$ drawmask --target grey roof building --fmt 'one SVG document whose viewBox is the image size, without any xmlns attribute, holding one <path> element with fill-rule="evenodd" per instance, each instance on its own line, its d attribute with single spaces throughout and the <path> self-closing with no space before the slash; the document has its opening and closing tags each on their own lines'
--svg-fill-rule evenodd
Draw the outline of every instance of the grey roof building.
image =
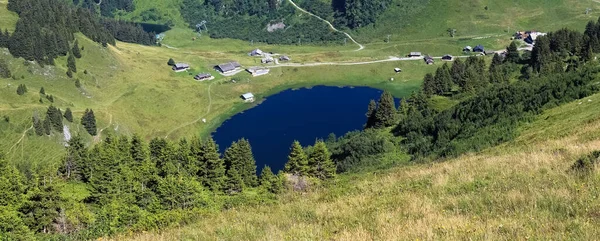
<svg viewBox="0 0 600 241">
<path fill-rule="evenodd" d="M 181 71 L 189 69 L 191 67 L 187 64 L 183 63 L 177 63 L 171 68 L 175 71 Z"/>
<path fill-rule="evenodd" d="M 194 79 L 199 80 L 201 81 L 210 79 L 215 78 L 209 73 L 201 73 L 194 76 Z"/>
<path fill-rule="evenodd" d="M 219 71 L 223 73 L 227 73 L 233 71 L 234 71 L 241 67 L 241 65 L 237 62 L 233 61 L 233 62 L 226 63 L 215 66 L 215 68 Z"/>
</svg>

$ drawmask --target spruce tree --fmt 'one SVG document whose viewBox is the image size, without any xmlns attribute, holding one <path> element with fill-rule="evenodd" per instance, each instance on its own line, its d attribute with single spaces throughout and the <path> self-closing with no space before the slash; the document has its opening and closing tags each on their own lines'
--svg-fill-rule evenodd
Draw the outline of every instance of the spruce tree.
<svg viewBox="0 0 600 241">
<path fill-rule="evenodd" d="M 5 61 L 4 59 L 0 59 L 0 78 L 10 78 L 12 75 L 8 65 Z"/>
<path fill-rule="evenodd" d="M 72 72 L 72 73 L 76 73 L 77 71 L 76 62 L 75 58 L 72 53 L 70 53 L 67 59 L 67 64 L 68 70 Z"/>
<path fill-rule="evenodd" d="M 55 231 L 55 222 L 59 214 L 61 205 L 63 200 L 60 194 L 60 190 L 57 184 L 59 178 L 55 176 L 54 170 L 41 170 L 34 174 L 33 180 L 27 193 L 27 198 L 19 210 L 23 215 L 23 220 L 28 227 L 33 231 L 40 233 L 50 233 Z"/>
<path fill-rule="evenodd" d="M 313 150 L 308 159 L 309 173 L 311 176 L 316 177 L 323 180 L 335 177 L 336 168 L 335 165 L 331 159 L 331 155 L 323 141 L 317 141 L 314 146 Z"/>
<path fill-rule="evenodd" d="M 370 128 L 374 126 L 375 118 L 375 114 L 377 107 L 375 100 L 371 99 L 369 103 L 368 108 L 366 114 L 367 120 L 364 126 L 364 129 L 366 129 Z"/>
<path fill-rule="evenodd" d="M 269 192 L 274 193 L 279 193 L 282 189 L 281 185 L 281 181 L 278 176 L 274 175 L 270 167 L 266 166 L 262 169 L 260 177 L 260 186 Z"/>
<path fill-rule="evenodd" d="M 76 58 L 80 58 L 82 57 L 78 43 L 78 40 L 75 40 L 74 45 L 72 49 L 73 56 Z"/>
<path fill-rule="evenodd" d="M 225 189 L 227 193 L 231 194 L 238 193 L 242 191 L 244 186 L 244 182 L 241 175 L 236 168 L 232 168 L 228 170 L 227 171 L 227 180 Z"/>
<path fill-rule="evenodd" d="M 248 140 L 241 138 L 238 142 L 241 163 L 241 167 L 239 170 L 245 185 L 249 187 L 254 187 L 258 185 L 256 170 L 256 162 L 253 155 L 251 146 Z"/>
<path fill-rule="evenodd" d="M 266 187 L 270 187 L 272 181 L 275 176 L 269 166 L 266 166 L 262 169 L 259 180 L 261 186 Z"/>
<path fill-rule="evenodd" d="M 8 47 L 8 39 L 11 37 L 9 36 L 5 36 L 4 31 L 3 33 L 0 29 L 0 48 L 4 48 Z"/>
<path fill-rule="evenodd" d="M 465 73 L 465 65 L 458 57 L 453 63 L 451 69 L 450 68 L 450 72 L 452 79 L 453 83 L 456 85 L 461 85 L 459 84 L 463 82 L 463 80 Z"/>
<path fill-rule="evenodd" d="M 442 95 L 447 92 L 451 91 L 452 84 L 452 80 L 451 77 L 447 63 L 444 63 L 444 65 L 436 70 L 436 73 L 434 78 L 435 82 L 434 86 L 436 95 Z"/>
<path fill-rule="evenodd" d="M 20 95 L 25 95 L 23 94 L 27 93 L 28 89 L 27 88 L 24 84 L 20 84 L 17 88 L 17 94 Z"/>
<path fill-rule="evenodd" d="M 64 117 L 67 121 L 72 122 L 73 122 L 73 117 L 72 112 L 70 108 L 67 108 L 64 114 Z"/>
<path fill-rule="evenodd" d="M 284 172 L 296 175 L 306 175 L 308 171 L 308 159 L 302 147 L 298 141 L 294 141 L 290 149 L 290 153 L 288 157 L 288 161 L 285 165 Z"/>
<path fill-rule="evenodd" d="M 64 169 L 64 174 L 67 179 L 82 181 L 83 177 L 83 172 L 82 168 L 84 164 L 84 158 L 86 158 L 86 153 L 87 151 L 83 142 L 82 138 L 78 135 L 70 139 L 66 148 L 67 154 L 65 158 Z"/>
<path fill-rule="evenodd" d="M 46 135 L 50 135 L 51 134 L 52 124 L 49 118 L 47 117 L 46 117 L 43 122 L 43 126 L 44 132 Z"/>
<path fill-rule="evenodd" d="M 505 61 L 514 63 L 518 63 L 520 60 L 520 54 L 519 52 L 515 41 L 513 41 L 507 48 L 506 57 Z"/>
<path fill-rule="evenodd" d="M 97 135 L 97 133 L 96 120 L 92 109 L 86 109 L 84 115 L 82 116 L 81 123 L 89 134 L 93 136 Z"/>
<path fill-rule="evenodd" d="M 169 66 L 174 66 L 176 64 L 174 60 L 171 58 L 170 58 L 167 63 Z"/>
<path fill-rule="evenodd" d="M 45 95 L 46 94 L 44 88 L 45 87 L 41 87 L 40 91 L 38 92 L 42 95 Z"/>
<path fill-rule="evenodd" d="M 221 159 L 218 151 L 218 147 L 212 137 L 203 142 L 202 149 L 202 153 L 204 161 L 206 164 L 206 173 L 205 184 L 210 190 L 214 192 L 222 190 L 224 188 L 225 180 L 225 168 L 223 159 Z"/>
<path fill-rule="evenodd" d="M 57 131 L 61 133 L 63 132 L 63 117 L 61 112 L 60 109 L 57 108 L 51 105 L 52 106 L 48 107 L 46 115 L 51 121 L 53 128 Z"/>
<path fill-rule="evenodd" d="M 391 126 L 396 124 L 397 117 L 396 114 L 396 108 L 393 96 L 388 91 L 384 91 L 381 96 L 379 102 L 377 106 L 377 110 L 375 113 L 375 121 L 374 126 L 377 128 L 382 128 Z"/>
<path fill-rule="evenodd" d="M 433 74 L 429 73 L 427 73 L 424 77 L 422 87 L 424 93 L 429 96 L 435 94 L 436 90 L 435 81 Z"/>
<path fill-rule="evenodd" d="M 232 142 L 232 144 L 227 148 L 226 149 L 223 156 L 224 164 L 227 170 L 233 169 L 237 169 L 238 171 L 242 169 L 241 152 L 240 154 L 239 146 L 237 142 Z"/>
<path fill-rule="evenodd" d="M 36 135 L 40 136 L 44 135 L 45 132 L 44 127 L 43 121 L 39 119 L 40 118 L 36 115 L 35 114 L 32 118 L 34 130 L 35 130 Z"/>
</svg>

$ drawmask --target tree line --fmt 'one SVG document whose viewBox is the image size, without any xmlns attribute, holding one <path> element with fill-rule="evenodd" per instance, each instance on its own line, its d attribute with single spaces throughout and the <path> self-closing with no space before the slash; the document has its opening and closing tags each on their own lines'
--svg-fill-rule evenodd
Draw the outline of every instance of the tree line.
<svg viewBox="0 0 600 241">
<path fill-rule="evenodd" d="M 74 4 L 90 10 L 96 12 L 98 8 L 102 16 L 109 17 L 114 17 L 114 12 L 117 10 L 122 10 L 127 12 L 131 12 L 136 9 L 133 0 L 104 0 L 100 1 L 90 0 L 73 0 Z"/>
<path fill-rule="evenodd" d="M 298 14 L 295 8 L 285 1 L 270 0 L 266 1 L 252 0 L 248 1 L 220 0 L 207 0 L 203 1 L 189 0 L 184 0 L 181 5 L 180 12 L 185 21 L 194 29 L 200 28 L 203 33 L 207 33 L 213 38 L 231 38 L 273 44 L 318 44 L 334 42 L 341 43 L 345 37 L 343 34 L 333 31 L 320 20 L 313 18 L 306 18 L 299 22 L 290 17 Z M 282 20 L 286 26 L 285 29 L 267 31 L 267 25 L 277 23 Z M 207 25 L 196 26 L 203 21 L 207 21 Z"/>
<path fill-rule="evenodd" d="M 212 138 L 202 139 L 182 139 L 176 142 L 157 137 L 146 143 L 140 136 L 114 136 L 108 135 L 100 144 L 86 145 L 82 136 L 74 136 L 66 146 L 66 154 L 60 166 L 49 165 L 39 170 L 18 170 L 0 157 L 0 194 L 3 198 L 0 202 L 0 236 L 9 239 L 55 238 L 90 239 L 126 230 L 141 230 L 156 229 L 188 220 L 196 213 L 239 205 L 257 204 L 273 201 L 277 194 L 287 189 L 286 174 L 325 180 L 336 177 L 336 168 L 325 142 L 317 141 L 314 146 L 304 148 L 297 142 L 293 143 L 285 170 L 276 174 L 266 165 L 259 176 L 249 140 L 241 139 L 232 143 L 221 155 L 218 146 Z M 42 125 L 41 130 L 36 123 L 35 132 L 43 131 L 42 136 L 47 130 L 62 131 L 62 117 L 72 122 L 73 116 L 68 108 L 63 116 L 60 109 L 50 106 L 43 121 L 33 121 Z M 60 193 L 70 193 L 79 197 L 74 199 Z"/>
<path fill-rule="evenodd" d="M 140 33 L 144 31 L 140 26 L 126 22 L 100 18 L 89 10 L 79 7 L 75 7 L 64 1 L 56 0 L 9 0 L 7 7 L 10 11 L 16 12 L 19 16 L 14 33 L 6 31 L 0 35 L 0 47 L 8 47 L 12 55 L 45 64 L 54 64 L 54 59 L 60 56 L 65 56 L 73 50 L 72 45 L 74 41 L 74 33 L 80 32 L 94 41 L 105 45 L 115 45 L 115 38 L 124 41 L 145 44 L 154 44 L 154 35 Z"/>
</svg>

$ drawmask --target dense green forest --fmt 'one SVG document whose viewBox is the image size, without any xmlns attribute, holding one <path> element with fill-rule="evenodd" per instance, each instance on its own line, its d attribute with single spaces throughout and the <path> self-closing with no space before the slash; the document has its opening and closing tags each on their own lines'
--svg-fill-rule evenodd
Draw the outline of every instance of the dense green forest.
<svg viewBox="0 0 600 241">
<path fill-rule="evenodd" d="M 122 41 L 151 45 L 155 43 L 153 34 L 144 32 L 140 26 L 131 23 L 99 17 L 86 9 L 72 6 L 63 1 L 55 0 L 9 0 L 7 8 L 19 14 L 19 19 L 13 34 L 6 31 L 0 37 L 0 47 L 8 47 L 12 55 L 16 57 L 22 57 L 28 60 L 34 60 L 40 63 L 54 64 L 54 59 L 59 56 L 65 56 L 72 51 L 72 46 L 74 39 L 73 33 L 80 32 L 94 41 L 104 45 L 115 44 L 115 38 Z"/>
<path fill-rule="evenodd" d="M 320 20 L 313 18 L 299 19 L 292 17 L 298 13 L 287 1 L 260 1 L 256 0 L 248 1 L 226 1 L 208 0 L 204 1 L 192 0 L 184 0 L 180 9 L 182 17 L 195 29 L 199 28 L 214 38 L 232 38 L 272 44 L 303 44 L 337 42 L 341 44 L 345 36 L 332 30 Z M 268 30 L 267 26 L 281 22 L 285 23 L 285 28 Z M 196 26 L 204 21 L 206 21 L 206 25 Z"/>
<path fill-rule="evenodd" d="M 299 19 L 295 16 L 299 13 L 286 1 L 279 1 L 273 0 L 265 1 L 253 0 L 247 1 L 225 0 L 184 0 L 181 6 L 180 11 L 184 19 L 192 28 L 207 31 L 214 38 L 233 38 L 251 41 L 263 42 L 271 44 L 290 44 L 340 42 L 346 37 L 342 34 L 332 31 L 321 21 L 315 18 Z M 334 0 L 330 5 L 320 0 L 297 1 L 300 6 L 310 12 L 330 21 L 338 27 L 345 28 L 356 28 L 374 23 L 378 15 L 387 9 L 392 0 Z M 284 29 L 268 30 L 267 26 L 281 22 L 286 25 Z M 207 21 L 207 25 L 200 25 L 203 21 Z"/>
<path fill-rule="evenodd" d="M 116 10 L 121 10 L 129 12 L 134 11 L 135 7 L 133 0 L 97 0 L 99 1 L 93 0 L 73 0 L 74 5 L 79 5 L 83 7 L 91 10 L 95 12 L 97 8 L 99 8 L 101 15 L 108 17 L 113 17 Z"/>
<path fill-rule="evenodd" d="M 416 158 L 432 157 L 448 157 L 472 151 L 477 151 L 513 139 L 518 135 L 517 130 L 518 125 L 547 109 L 561 104 L 588 96 L 599 90 L 594 81 L 600 69 L 595 65 L 587 64 L 593 57 L 593 53 L 598 51 L 598 40 L 600 29 L 600 22 L 590 22 L 584 33 L 563 29 L 538 38 L 532 51 L 520 56 L 514 43 L 509 46 L 503 55 L 495 54 L 488 69 L 482 58 L 470 57 L 464 63 L 457 59 L 451 67 L 447 64 L 441 65 L 434 74 L 427 74 L 424 78 L 422 90 L 403 101 L 395 114 L 389 114 L 389 108 L 383 103 L 369 105 L 366 128 L 394 127 L 394 134 L 403 138 L 402 147 Z M 428 100 L 430 95 L 444 95 L 450 97 L 465 99 L 449 109 L 438 111 L 431 106 Z M 391 118 L 397 118 L 396 122 L 390 122 L 377 116 L 378 112 L 384 112 Z"/>
</svg>

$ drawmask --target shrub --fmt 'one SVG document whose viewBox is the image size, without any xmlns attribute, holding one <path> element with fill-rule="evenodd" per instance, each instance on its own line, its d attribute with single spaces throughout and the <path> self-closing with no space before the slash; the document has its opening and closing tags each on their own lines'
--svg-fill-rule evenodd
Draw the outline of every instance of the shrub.
<svg viewBox="0 0 600 241">
<path fill-rule="evenodd" d="M 593 151 L 593 152 L 584 156 L 579 158 L 571 167 L 571 170 L 579 174 L 588 174 L 594 171 L 595 167 L 595 165 L 600 157 L 600 151 Z"/>
</svg>

